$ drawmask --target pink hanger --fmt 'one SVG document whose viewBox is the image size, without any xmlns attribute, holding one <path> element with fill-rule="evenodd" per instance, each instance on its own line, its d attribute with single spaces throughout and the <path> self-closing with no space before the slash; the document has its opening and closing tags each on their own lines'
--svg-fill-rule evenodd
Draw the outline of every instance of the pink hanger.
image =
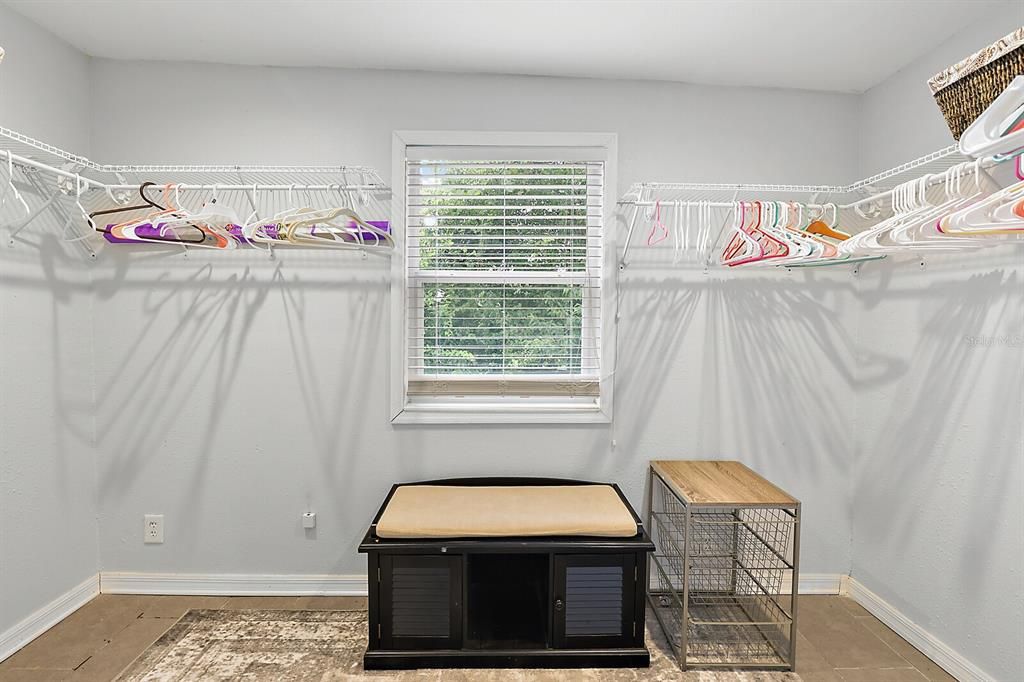
<svg viewBox="0 0 1024 682">
<path fill-rule="evenodd" d="M 655 207 L 655 214 L 653 223 L 647 239 L 647 245 L 651 246 L 667 239 L 670 233 L 661 220 L 660 213 L 660 201 L 657 201 Z M 661 232 L 660 236 L 655 237 L 657 231 Z"/>
<path fill-rule="evenodd" d="M 752 225 L 748 233 L 751 237 L 755 237 L 762 246 L 762 253 L 725 263 L 730 267 L 752 263 L 775 258 L 786 257 L 789 252 L 788 246 L 777 238 L 761 229 L 763 202 L 756 201 L 752 204 L 757 207 L 758 220 L 756 225 Z"/>
</svg>

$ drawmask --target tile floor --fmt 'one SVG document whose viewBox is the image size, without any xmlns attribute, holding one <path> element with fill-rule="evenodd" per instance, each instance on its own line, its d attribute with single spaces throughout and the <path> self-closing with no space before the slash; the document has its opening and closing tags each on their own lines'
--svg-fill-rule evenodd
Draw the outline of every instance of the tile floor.
<svg viewBox="0 0 1024 682">
<path fill-rule="evenodd" d="M 0 682 L 110 681 L 191 608 L 216 609 L 365 609 L 367 599 L 356 597 L 221 597 L 101 595 L 0 664 Z M 804 682 L 915 682 L 953 680 L 949 675 L 850 599 L 836 596 L 804 596 L 800 601 L 798 632 L 797 671 Z"/>
</svg>

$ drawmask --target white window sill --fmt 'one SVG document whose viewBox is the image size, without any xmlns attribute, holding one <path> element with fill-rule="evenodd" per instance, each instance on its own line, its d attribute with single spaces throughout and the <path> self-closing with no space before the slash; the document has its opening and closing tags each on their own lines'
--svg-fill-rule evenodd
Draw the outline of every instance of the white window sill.
<svg viewBox="0 0 1024 682">
<path fill-rule="evenodd" d="M 610 412 L 597 405 L 535 404 L 504 404 L 468 402 L 464 403 L 431 403 L 421 404 L 409 403 L 390 419 L 394 425 L 454 424 L 606 424 L 612 421 Z"/>
</svg>

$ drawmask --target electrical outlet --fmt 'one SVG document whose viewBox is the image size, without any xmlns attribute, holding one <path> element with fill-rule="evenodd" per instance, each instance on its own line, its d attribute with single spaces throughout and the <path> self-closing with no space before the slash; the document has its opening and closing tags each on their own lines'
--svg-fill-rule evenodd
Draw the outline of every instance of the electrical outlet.
<svg viewBox="0 0 1024 682">
<path fill-rule="evenodd" d="M 144 516 L 144 544 L 162 544 L 164 541 L 164 519 L 163 515 L 150 515 L 148 514 Z"/>
</svg>

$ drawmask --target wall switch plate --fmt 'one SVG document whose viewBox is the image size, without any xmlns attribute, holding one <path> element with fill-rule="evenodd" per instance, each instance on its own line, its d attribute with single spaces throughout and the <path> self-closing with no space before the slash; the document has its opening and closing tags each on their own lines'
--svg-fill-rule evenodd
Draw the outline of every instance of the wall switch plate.
<svg viewBox="0 0 1024 682">
<path fill-rule="evenodd" d="M 304 529 L 311 529 L 316 527 L 316 512 L 305 512 L 302 516 L 302 525 Z"/>
<path fill-rule="evenodd" d="M 144 516 L 144 544 L 162 544 L 164 541 L 164 519 L 163 515 L 150 515 L 148 514 Z"/>
</svg>

